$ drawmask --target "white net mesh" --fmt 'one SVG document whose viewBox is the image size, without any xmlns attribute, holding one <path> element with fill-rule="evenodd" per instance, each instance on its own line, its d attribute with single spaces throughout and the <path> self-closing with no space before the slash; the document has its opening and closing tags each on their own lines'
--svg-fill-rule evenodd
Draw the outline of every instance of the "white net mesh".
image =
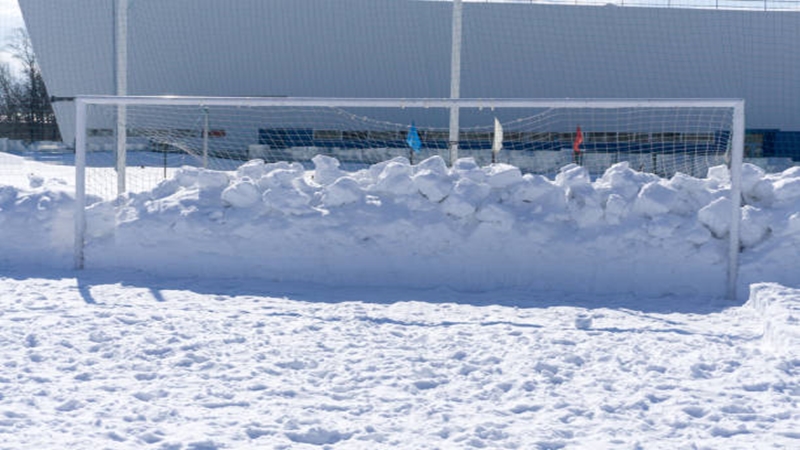
<svg viewBox="0 0 800 450">
<path fill-rule="evenodd" d="M 317 106 L 246 106 L 204 105 L 201 98 L 195 105 L 126 105 L 127 139 L 126 174 L 128 191 L 150 189 L 180 166 L 191 165 L 220 170 L 232 170 L 249 159 L 300 162 L 312 170 L 311 158 L 319 154 L 335 157 L 345 170 L 355 170 L 396 157 L 404 157 L 416 162 L 435 155 L 449 159 L 449 130 L 443 126 L 447 121 L 449 109 L 443 106 L 409 107 L 398 99 L 395 106 L 355 107 Z M 583 165 L 596 177 L 613 164 L 627 160 L 633 169 L 669 177 L 678 172 L 703 177 L 709 167 L 725 163 L 731 143 L 733 108 L 729 106 L 687 103 L 677 106 L 642 106 L 620 102 L 619 106 L 547 106 L 545 101 L 517 102 L 511 107 L 501 101 L 488 101 L 481 107 L 459 107 L 463 125 L 458 134 L 458 157 L 473 157 L 481 166 L 495 161 L 516 165 L 524 172 L 553 176 L 564 166 L 571 163 Z M 117 161 L 114 125 L 118 104 L 91 105 L 87 118 L 87 185 L 90 192 L 107 198 L 116 194 L 116 183 L 109 171 L 91 169 L 114 167 Z M 412 145 L 408 136 L 413 127 L 419 138 L 419 145 Z M 494 141 L 498 133 L 502 133 L 501 150 Z"/>
</svg>

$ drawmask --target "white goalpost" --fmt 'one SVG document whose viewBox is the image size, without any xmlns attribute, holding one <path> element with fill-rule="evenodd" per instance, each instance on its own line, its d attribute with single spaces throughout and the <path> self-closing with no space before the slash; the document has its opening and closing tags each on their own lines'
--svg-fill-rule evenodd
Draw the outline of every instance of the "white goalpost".
<svg viewBox="0 0 800 450">
<path fill-rule="evenodd" d="M 151 189 L 182 164 L 218 170 L 232 170 L 250 159 L 307 163 L 317 154 L 331 155 L 353 170 L 398 157 L 407 157 L 413 161 L 437 154 L 453 164 L 458 157 L 472 157 L 480 164 L 489 164 L 495 160 L 519 167 L 523 172 L 554 176 L 563 165 L 574 163 L 584 166 L 592 176 L 599 176 L 612 165 L 626 160 L 633 169 L 669 177 L 679 172 L 702 177 L 710 166 L 729 164 L 731 180 L 731 221 L 728 258 L 727 295 L 735 298 L 738 267 L 741 182 L 745 129 L 743 100 L 715 99 L 471 99 L 453 98 L 305 98 L 277 97 L 76 96 L 75 135 L 76 199 L 74 260 L 76 269 L 84 268 L 87 195 L 111 200 L 125 190 Z M 124 127 L 115 133 L 120 111 L 124 111 Z M 115 181 L 110 179 L 108 167 L 117 167 Z M 417 142 L 412 146 L 409 139 L 412 128 Z"/>
</svg>

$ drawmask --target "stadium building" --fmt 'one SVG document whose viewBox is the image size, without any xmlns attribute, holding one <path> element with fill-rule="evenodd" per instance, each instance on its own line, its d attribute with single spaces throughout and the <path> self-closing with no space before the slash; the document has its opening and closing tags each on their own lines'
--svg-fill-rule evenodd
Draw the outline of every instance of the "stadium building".
<svg viewBox="0 0 800 450">
<path fill-rule="evenodd" d="M 463 36 L 460 97 L 465 98 L 743 98 L 746 102 L 747 156 L 800 158 L 800 27 L 799 12 L 541 4 L 536 2 L 466 1 L 463 5 Z M 126 0 L 126 94 L 133 95 L 248 96 L 407 98 L 445 98 L 450 96 L 452 3 L 448 1 L 394 0 Z M 61 99 L 90 94 L 114 94 L 119 91 L 116 59 L 119 1 L 103 0 L 18 0 L 50 94 Z M 64 142 L 71 142 L 74 135 L 74 108 L 68 100 L 54 104 Z M 421 126 L 447 127 L 447 116 L 413 117 Z M 271 132 L 268 123 L 253 131 L 254 141 Z M 409 122 L 408 114 L 399 110 L 389 121 Z M 731 1 L 732 6 L 759 7 L 755 3 Z"/>
</svg>

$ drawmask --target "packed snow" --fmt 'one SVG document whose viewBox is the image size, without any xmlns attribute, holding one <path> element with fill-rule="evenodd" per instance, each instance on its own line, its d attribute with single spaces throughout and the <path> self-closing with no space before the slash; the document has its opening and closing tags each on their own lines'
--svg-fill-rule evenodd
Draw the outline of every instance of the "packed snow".
<svg viewBox="0 0 800 450">
<path fill-rule="evenodd" d="M 465 158 L 450 167 L 438 156 L 413 165 L 401 157 L 357 171 L 344 171 L 336 159 L 318 156 L 310 169 L 299 164 L 250 161 L 229 173 L 184 167 L 153 188 L 108 199 L 89 196 L 84 271 L 73 270 L 74 170 L 68 165 L 43 164 L 0 152 L 0 443 L 0 449 L 65 448 L 221 449 L 226 448 L 727 448 L 797 448 L 800 436 L 800 167 L 770 174 L 749 163 L 744 168 L 739 298 L 725 299 L 730 208 L 729 170 L 716 166 L 702 179 L 679 174 L 666 180 L 619 163 L 597 177 L 578 165 L 566 165 L 554 179 L 522 173 L 514 166 L 499 164 L 482 167 Z"/>
</svg>

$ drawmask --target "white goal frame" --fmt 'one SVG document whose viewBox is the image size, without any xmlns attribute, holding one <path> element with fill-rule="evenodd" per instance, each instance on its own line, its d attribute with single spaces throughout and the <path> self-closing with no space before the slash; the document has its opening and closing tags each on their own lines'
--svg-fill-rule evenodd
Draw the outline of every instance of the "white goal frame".
<svg viewBox="0 0 800 450">
<path fill-rule="evenodd" d="M 741 184 L 745 134 L 745 103 L 743 99 L 478 99 L 456 98 L 313 98 L 291 97 L 201 97 L 179 96 L 107 96 L 95 95 L 75 97 L 75 152 L 76 198 L 74 261 L 76 270 L 83 269 L 86 222 L 85 212 L 86 200 L 87 109 L 91 105 L 110 105 L 121 107 L 136 105 L 141 106 L 169 105 L 174 106 L 290 107 L 419 108 L 444 108 L 457 112 L 461 108 L 592 108 L 603 109 L 626 108 L 669 108 L 690 107 L 731 108 L 733 112 L 730 156 L 731 202 L 727 281 L 727 298 L 736 299 L 740 245 L 741 197 Z M 458 142 L 450 142 L 451 163 L 458 158 Z M 124 186 L 124 170 L 120 170 L 118 185 Z M 124 136 L 119 136 L 123 144 L 117 147 L 125 151 Z"/>
</svg>

